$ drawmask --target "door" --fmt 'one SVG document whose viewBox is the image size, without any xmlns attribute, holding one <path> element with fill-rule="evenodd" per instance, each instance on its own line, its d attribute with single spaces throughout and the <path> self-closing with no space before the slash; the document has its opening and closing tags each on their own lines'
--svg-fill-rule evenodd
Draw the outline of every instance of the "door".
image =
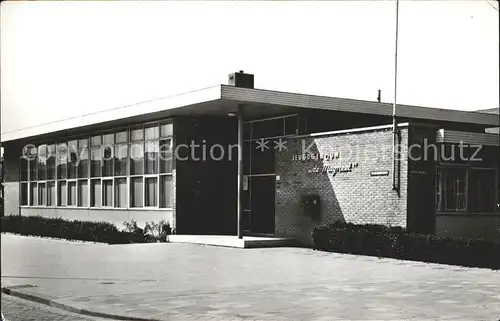
<svg viewBox="0 0 500 321">
<path fill-rule="evenodd" d="M 270 175 L 261 175 L 249 177 L 249 228 L 250 232 L 260 234 L 274 234 L 275 222 L 275 174 Z"/>
</svg>

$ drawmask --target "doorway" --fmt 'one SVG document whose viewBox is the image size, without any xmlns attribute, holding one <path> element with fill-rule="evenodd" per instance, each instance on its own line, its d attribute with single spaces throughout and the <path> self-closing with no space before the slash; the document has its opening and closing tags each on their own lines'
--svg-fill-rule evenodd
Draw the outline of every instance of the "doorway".
<svg viewBox="0 0 500 321">
<path fill-rule="evenodd" d="M 260 175 L 249 175 L 245 177 L 244 192 L 244 211 L 243 228 L 247 233 L 256 234 L 265 234 L 270 235 L 274 234 L 275 222 L 275 174 L 262 174 Z"/>
</svg>

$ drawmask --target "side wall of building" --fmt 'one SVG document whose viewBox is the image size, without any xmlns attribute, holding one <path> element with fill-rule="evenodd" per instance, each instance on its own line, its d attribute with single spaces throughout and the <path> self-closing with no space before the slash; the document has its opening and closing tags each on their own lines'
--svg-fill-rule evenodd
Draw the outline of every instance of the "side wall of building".
<svg viewBox="0 0 500 321">
<path fill-rule="evenodd" d="M 7 143 L 3 144 L 4 150 L 4 208 L 5 206 L 4 215 L 20 215 L 20 208 L 19 179 L 20 181 L 19 161 L 22 149 L 22 144 L 18 143 Z"/>
<path fill-rule="evenodd" d="M 340 220 L 360 224 L 371 223 L 406 227 L 407 219 L 407 164 L 408 128 L 404 127 L 400 131 L 400 161 L 398 161 L 398 176 L 399 192 L 392 189 L 392 147 L 393 137 L 391 128 L 376 129 L 360 131 L 356 130 L 349 132 L 312 137 L 308 136 L 295 138 L 287 142 L 287 150 L 276 153 L 276 210 L 275 233 L 278 236 L 294 237 L 305 243 L 311 243 L 311 232 L 315 227 Z M 302 212 L 301 199 L 303 195 L 318 195 L 320 199 L 320 219 L 314 219 Z M 310 153 L 324 157 L 333 156 L 331 160 L 297 160 L 293 158 L 304 154 L 304 147 Z M 328 165 L 333 173 L 323 172 L 322 167 Z"/>
<path fill-rule="evenodd" d="M 177 117 L 174 122 L 175 149 L 178 156 L 175 162 L 176 185 L 175 189 L 176 195 L 175 211 L 176 215 L 176 230 L 178 234 L 235 234 L 237 225 L 236 210 L 237 187 L 236 183 L 237 163 L 237 148 L 230 148 L 237 144 L 237 123 L 235 117 Z"/>
</svg>

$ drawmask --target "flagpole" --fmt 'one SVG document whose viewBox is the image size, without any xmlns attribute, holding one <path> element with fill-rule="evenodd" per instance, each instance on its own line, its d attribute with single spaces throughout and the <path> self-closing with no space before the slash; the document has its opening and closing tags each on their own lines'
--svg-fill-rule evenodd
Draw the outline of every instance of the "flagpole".
<svg viewBox="0 0 500 321">
<path fill-rule="evenodd" d="M 396 161 L 397 155 L 396 156 L 397 150 L 397 126 L 396 115 L 397 93 L 398 57 L 398 43 L 399 21 L 399 0 L 396 0 L 396 19 L 395 42 L 395 58 L 394 81 L 394 96 L 392 112 L 393 128 L 393 186 L 393 190 L 397 190 L 398 186 L 397 185 L 397 177 L 396 173 L 397 167 Z"/>
</svg>

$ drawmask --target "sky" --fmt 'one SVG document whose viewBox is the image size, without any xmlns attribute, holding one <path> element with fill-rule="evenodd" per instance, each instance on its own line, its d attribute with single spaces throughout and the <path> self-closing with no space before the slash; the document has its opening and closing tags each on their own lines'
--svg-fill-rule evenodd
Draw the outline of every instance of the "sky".
<svg viewBox="0 0 500 321">
<path fill-rule="evenodd" d="M 382 90 L 382 102 L 393 102 L 394 84 L 395 18 L 395 1 L 324 1 L 318 2 L 248 1 L 193 2 L 153 1 L 149 2 L 79 1 L 29 2 L 7 1 L 1 4 L 1 133 L 45 123 L 219 84 L 225 84 L 229 73 L 241 70 L 254 74 L 256 88 L 368 100 L 376 100 L 378 88 Z M 447 1 L 400 1 L 400 13 L 397 103 L 463 110 L 472 110 L 499 107 L 499 59 L 498 2 L 491 0 Z"/>
</svg>

